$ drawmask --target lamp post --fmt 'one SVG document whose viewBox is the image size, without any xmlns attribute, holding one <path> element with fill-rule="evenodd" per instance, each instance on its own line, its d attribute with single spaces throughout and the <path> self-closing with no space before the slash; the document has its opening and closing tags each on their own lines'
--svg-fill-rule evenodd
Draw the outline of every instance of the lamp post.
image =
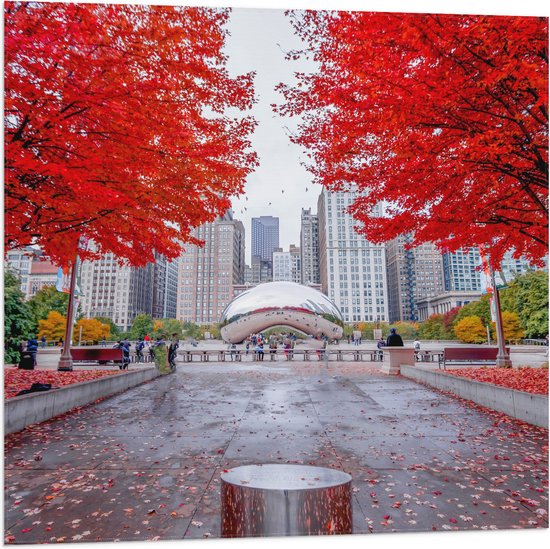
<svg viewBox="0 0 550 549">
<path fill-rule="evenodd" d="M 70 349 L 72 338 L 73 329 L 75 292 L 76 284 L 76 278 L 80 262 L 79 256 L 77 254 L 72 267 L 70 283 L 69 299 L 66 324 L 64 343 L 58 365 L 58 371 L 73 371 L 73 363 Z"/>
<path fill-rule="evenodd" d="M 495 308 L 496 334 L 497 337 L 498 351 L 496 359 L 496 367 L 512 367 L 512 363 L 505 346 L 504 335 L 500 302 L 499 293 L 497 288 L 493 269 L 491 267 L 491 284 L 493 291 L 493 296 Z"/>
</svg>

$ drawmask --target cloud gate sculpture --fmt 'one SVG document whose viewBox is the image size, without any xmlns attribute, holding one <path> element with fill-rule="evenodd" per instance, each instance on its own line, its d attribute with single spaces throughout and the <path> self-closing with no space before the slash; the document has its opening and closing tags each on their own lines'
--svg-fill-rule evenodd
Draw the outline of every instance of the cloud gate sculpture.
<svg viewBox="0 0 550 549">
<path fill-rule="evenodd" d="M 239 295 L 227 306 L 220 317 L 221 335 L 226 342 L 233 343 L 239 343 L 243 341 L 249 336 L 275 326 L 286 326 L 316 337 L 326 336 L 330 339 L 338 339 L 342 337 L 344 324 L 341 313 L 334 303 L 324 294 L 310 287 L 291 282 L 270 282 L 255 286 Z"/>
</svg>

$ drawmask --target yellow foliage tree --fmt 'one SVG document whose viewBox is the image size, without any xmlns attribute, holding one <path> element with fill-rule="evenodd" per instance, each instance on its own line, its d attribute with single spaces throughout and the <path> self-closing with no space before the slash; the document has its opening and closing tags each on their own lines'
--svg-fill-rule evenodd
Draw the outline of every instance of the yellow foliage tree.
<svg viewBox="0 0 550 549">
<path fill-rule="evenodd" d="M 508 311 L 502 311 L 502 320 L 504 336 L 505 341 L 521 339 L 524 337 L 525 333 L 521 326 L 519 317 L 517 313 Z M 495 323 L 493 323 L 493 333 L 496 329 Z"/>
<path fill-rule="evenodd" d="M 467 316 L 460 320 L 454 327 L 454 331 L 456 335 L 462 342 L 469 343 L 480 343 L 486 340 L 487 335 L 486 330 L 481 320 L 478 316 Z"/>
<path fill-rule="evenodd" d="M 60 338 L 64 337 L 66 321 L 65 317 L 56 311 L 51 311 L 48 315 L 46 319 L 39 321 L 38 332 L 38 338 L 45 336 L 47 340 L 53 340 L 57 341 Z"/>
<path fill-rule="evenodd" d="M 162 320 L 156 319 L 153 324 L 153 336 L 156 337 L 160 336 L 163 331 L 164 333 L 165 325 L 164 327 L 164 322 Z"/>
<path fill-rule="evenodd" d="M 100 341 L 104 336 L 107 340 L 110 335 L 110 326 L 101 322 L 96 319 L 88 319 L 84 318 L 77 321 L 73 334 L 73 342 L 77 342 L 81 336 L 81 341 Z M 82 334 L 80 335 L 80 330 L 82 327 Z"/>
</svg>

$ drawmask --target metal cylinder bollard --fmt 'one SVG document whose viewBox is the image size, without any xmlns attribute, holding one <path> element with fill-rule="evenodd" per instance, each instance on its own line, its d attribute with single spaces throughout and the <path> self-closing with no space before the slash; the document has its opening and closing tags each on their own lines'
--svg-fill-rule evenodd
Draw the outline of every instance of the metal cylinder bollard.
<svg viewBox="0 0 550 549">
<path fill-rule="evenodd" d="M 352 534 L 351 476 L 341 471 L 320 467 L 280 464 L 243 466 L 233 469 L 221 475 L 221 537 L 237 537 L 284 536 L 335 534 Z"/>
</svg>

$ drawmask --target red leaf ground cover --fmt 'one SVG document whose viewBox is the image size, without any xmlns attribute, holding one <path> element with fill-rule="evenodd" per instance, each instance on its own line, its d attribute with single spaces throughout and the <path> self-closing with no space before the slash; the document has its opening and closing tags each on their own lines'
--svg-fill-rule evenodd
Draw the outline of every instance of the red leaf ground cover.
<svg viewBox="0 0 550 549">
<path fill-rule="evenodd" d="M 457 376 L 472 379 L 481 382 L 491 383 L 500 386 L 523 391 L 535 394 L 548 394 L 549 388 L 549 373 L 548 369 L 534 368 L 522 368 L 518 369 L 502 368 L 464 368 L 453 370 L 447 370 L 447 373 Z"/>
<path fill-rule="evenodd" d="M 8 399 L 16 396 L 19 391 L 30 388 L 33 383 L 49 383 L 54 387 L 59 387 L 96 379 L 106 376 L 120 373 L 120 371 L 100 370 L 61 372 L 54 370 L 34 370 L 4 369 L 4 398 Z"/>
</svg>

